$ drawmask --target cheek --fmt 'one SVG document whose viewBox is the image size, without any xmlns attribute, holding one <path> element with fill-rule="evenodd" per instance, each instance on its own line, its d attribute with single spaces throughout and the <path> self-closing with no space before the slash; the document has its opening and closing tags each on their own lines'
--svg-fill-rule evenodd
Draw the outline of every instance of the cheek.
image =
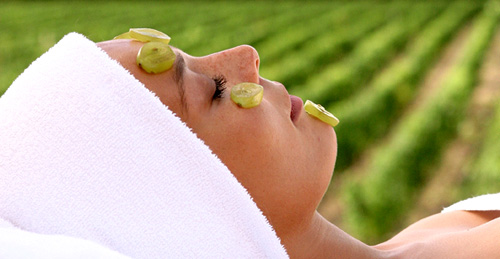
<svg viewBox="0 0 500 259">
<path fill-rule="evenodd" d="M 301 128 L 296 129 L 278 113 L 271 109 L 253 110 L 238 109 L 219 116 L 213 120 L 217 122 L 206 128 L 205 133 L 201 138 L 206 142 L 242 183 L 249 189 L 261 189 L 267 191 L 274 190 L 287 193 L 302 189 L 306 192 L 323 189 L 324 185 L 328 185 L 335 160 L 336 150 L 335 136 L 332 128 L 321 122 L 312 121 Z"/>
<path fill-rule="evenodd" d="M 334 133 L 331 128 L 315 121 L 309 121 L 297 129 L 279 113 L 272 109 L 252 110 L 243 110 L 237 107 L 236 110 L 226 109 L 227 113 L 221 113 L 203 125 L 207 125 L 199 131 L 199 136 L 225 164 L 248 191 L 264 213 L 270 220 L 314 211 L 322 197 L 329 183 L 335 159 Z"/>
<path fill-rule="evenodd" d="M 243 117 L 238 117 L 228 120 L 224 120 L 223 128 L 218 129 L 220 135 L 214 141 L 216 142 L 215 147 L 221 155 L 225 157 L 224 162 L 235 164 L 240 168 L 245 168 L 268 167 L 270 158 L 281 155 L 277 151 L 278 143 L 271 141 L 278 139 L 276 127 L 267 121 L 262 120 L 249 114 L 245 119 L 239 119 Z"/>
<path fill-rule="evenodd" d="M 279 129 L 276 117 L 270 112 L 266 112 L 262 110 L 244 110 L 240 108 L 228 109 L 228 112 L 214 118 L 210 126 L 205 128 L 200 136 L 211 148 L 229 168 L 242 183 L 249 182 L 254 182 L 258 179 L 267 174 L 266 172 L 272 170 L 278 170 L 279 161 L 283 161 L 285 157 L 282 151 L 283 145 L 283 139 L 287 133 Z M 272 177 L 272 175 L 267 175 L 267 177 Z"/>
</svg>

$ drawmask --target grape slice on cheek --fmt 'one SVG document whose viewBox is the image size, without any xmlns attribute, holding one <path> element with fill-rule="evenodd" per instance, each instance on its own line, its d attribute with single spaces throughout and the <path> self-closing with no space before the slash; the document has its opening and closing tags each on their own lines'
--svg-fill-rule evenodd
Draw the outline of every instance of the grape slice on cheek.
<svg viewBox="0 0 500 259">
<path fill-rule="evenodd" d="M 232 101 L 236 103 L 239 107 L 246 108 L 252 108 L 258 106 L 261 102 L 263 98 L 263 86 L 253 83 L 243 82 L 245 83 L 240 83 L 232 87 L 231 92 L 231 97 Z"/>
</svg>

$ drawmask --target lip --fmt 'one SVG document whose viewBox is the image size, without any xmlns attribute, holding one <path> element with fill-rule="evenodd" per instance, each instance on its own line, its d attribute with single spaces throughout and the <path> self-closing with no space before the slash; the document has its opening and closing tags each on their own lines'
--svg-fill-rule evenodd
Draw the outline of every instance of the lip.
<svg viewBox="0 0 500 259">
<path fill-rule="evenodd" d="M 303 108 L 303 103 L 302 99 L 296 96 L 292 95 L 290 95 L 291 106 L 290 117 L 292 121 L 293 122 L 295 123 L 298 119 L 300 115 Z"/>
</svg>

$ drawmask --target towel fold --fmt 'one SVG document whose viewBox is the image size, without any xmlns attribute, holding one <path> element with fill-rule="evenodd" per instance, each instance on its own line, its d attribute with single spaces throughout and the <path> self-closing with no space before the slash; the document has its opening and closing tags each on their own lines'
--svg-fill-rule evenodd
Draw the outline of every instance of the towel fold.
<svg viewBox="0 0 500 259">
<path fill-rule="evenodd" d="M 452 205 L 442 210 L 443 213 L 447 212 L 460 210 L 471 211 L 485 211 L 500 210 L 500 192 L 495 194 L 487 194 L 463 200 Z"/>
<path fill-rule="evenodd" d="M 223 258 L 279 258 L 288 257 L 274 231 L 246 191 L 231 173 L 200 139 L 152 93 L 148 90 L 126 70 L 88 39 L 76 32 L 67 35 L 19 76 L 0 99 L 0 217 L 22 230 L 32 233 L 85 239 L 134 258 L 210 257 Z"/>
<path fill-rule="evenodd" d="M 131 258 L 93 242 L 83 239 L 59 235 L 44 235 L 26 231 L 15 228 L 2 228 L 0 225 L 0 258 L 11 259 L 15 258 L 18 259 L 22 258 L 31 259 L 66 259 L 70 258 L 93 259 L 129 259 Z"/>
</svg>

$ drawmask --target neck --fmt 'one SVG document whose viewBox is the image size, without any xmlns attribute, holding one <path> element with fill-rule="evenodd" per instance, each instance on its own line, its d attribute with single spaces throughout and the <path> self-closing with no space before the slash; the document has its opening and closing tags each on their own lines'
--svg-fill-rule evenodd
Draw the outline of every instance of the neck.
<svg viewBox="0 0 500 259">
<path fill-rule="evenodd" d="M 281 238 L 284 245 L 291 258 L 375 258 L 382 258 L 386 257 L 383 252 L 367 245 L 349 235 L 325 219 L 316 211 L 311 219 L 310 223 L 294 233 L 289 233 L 285 236 Z"/>
</svg>

